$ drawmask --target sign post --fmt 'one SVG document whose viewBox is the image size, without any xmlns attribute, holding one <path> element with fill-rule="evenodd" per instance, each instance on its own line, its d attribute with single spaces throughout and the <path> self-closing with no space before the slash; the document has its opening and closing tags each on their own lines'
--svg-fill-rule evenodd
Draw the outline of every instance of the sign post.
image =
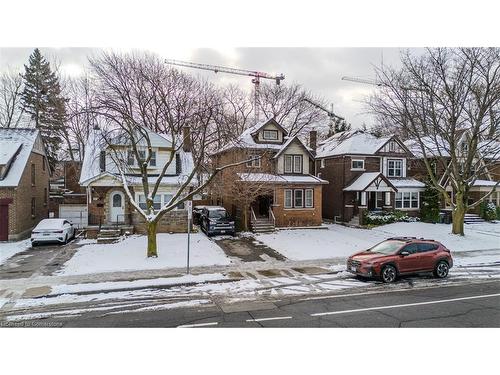
<svg viewBox="0 0 500 375">
<path fill-rule="evenodd" d="M 192 201 L 190 200 L 188 201 L 186 201 L 187 206 L 188 224 L 187 232 L 188 236 L 187 249 L 187 274 L 189 274 L 189 270 L 190 250 L 190 230 L 192 219 Z"/>
</svg>

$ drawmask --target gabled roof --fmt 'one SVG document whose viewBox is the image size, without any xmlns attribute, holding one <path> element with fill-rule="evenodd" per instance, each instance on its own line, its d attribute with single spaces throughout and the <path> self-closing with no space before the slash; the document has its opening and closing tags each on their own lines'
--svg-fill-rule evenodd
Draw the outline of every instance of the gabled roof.
<svg viewBox="0 0 500 375">
<path fill-rule="evenodd" d="M 292 142 L 297 141 L 300 145 L 301 147 L 305 149 L 310 156 L 310 157 L 314 159 L 314 157 L 309 148 L 301 141 L 297 135 L 289 139 L 282 145 L 280 150 L 278 151 L 274 157 L 275 158 L 279 157 L 279 155 L 283 152 L 289 147 Z"/>
<path fill-rule="evenodd" d="M 316 154 L 317 158 L 349 154 L 360 155 L 373 155 L 383 147 L 392 137 L 377 137 L 372 134 L 359 130 L 354 131 L 346 131 L 337 133 L 324 141 L 320 142 Z"/>
<path fill-rule="evenodd" d="M 375 182 L 380 178 L 381 180 L 385 181 L 388 186 L 397 192 L 398 190 L 391 182 L 391 181 L 380 172 L 366 172 L 363 173 L 347 187 L 342 190 L 347 191 L 364 191 Z"/>
<path fill-rule="evenodd" d="M 100 152 L 106 149 L 107 145 L 105 141 L 100 135 L 99 130 L 93 130 L 89 134 L 80 176 L 79 184 L 83 186 L 102 177 L 111 176 L 116 178 L 121 182 L 120 178 L 107 171 L 101 173 L 100 166 Z M 181 164 L 181 176 L 163 176 L 161 184 L 164 185 L 172 184 L 176 185 L 182 182 L 187 176 L 191 174 L 194 168 L 194 162 L 191 152 L 185 152 L 182 148 L 177 151 Z M 150 138 L 153 147 L 170 147 L 172 143 L 168 141 L 168 137 L 149 131 L 151 133 Z M 131 185 L 141 184 L 141 178 L 131 176 L 127 178 Z M 157 177 L 151 178 L 152 183 L 156 182 Z"/>
<path fill-rule="evenodd" d="M 318 177 L 311 175 L 283 175 L 264 173 L 237 173 L 241 181 L 247 182 L 264 183 L 287 184 L 328 184 L 329 182 Z"/>
<path fill-rule="evenodd" d="M 31 152 L 34 151 L 36 142 L 39 137 L 39 130 L 32 128 L 0 128 L 0 164 L 5 165 L 10 164 L 6 173 L 0 181 L 0 187 L 17 187 L 30 156 Z M 42 150 L 38 152 L 44 154 Z"/>
<path fill-rule="evenodd" d="M 259 143 L 254 141 L 254 135 L 257 134 L 260 129 L 266 125 L 271 122 L 278 127 L 284 132 L 284 137 L 288 135 L 288 132 L 279 124 L 272 118 L 271 118 L 257 124 L 244 130 L 236 139 L 232 140 L 226 145 L 221 148 L 214 153 L 214 155 L 228 150 L 235 149 L 247 149 L 270 150 L 274 150 L 279 151 L 284 145 L 277 143 Z"/>
</svg>

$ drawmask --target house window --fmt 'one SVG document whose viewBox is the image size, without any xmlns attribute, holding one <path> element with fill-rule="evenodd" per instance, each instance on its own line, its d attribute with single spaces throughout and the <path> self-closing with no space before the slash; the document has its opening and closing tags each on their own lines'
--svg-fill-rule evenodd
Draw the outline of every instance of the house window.
<svg viewBox="0 0 500 375">
<path fill-rule="evenodd" d="M 134 154 L 132 150 L 128 150 L 127 155 L 127 163 L 129 166 L 133 166 L 134 164 Z"/>
<path fill-rule="evenodd" d="M 285 155 L 285 173 L 292 173 L 292 169 L 293 157 L 292 155 Z"/>
<path fill-rule="evenodd" d="M 294 192 L 290 189 L 286 189 L 285 192 L 285 198 L 284 207 L 287 208 L 291 208 L 293 207 L 292 196 L 292 192 Z"/>
<path fill-rule="evenodd" d="M 351 162 L 351 170 L 364 170 L 364 160 L 358 159 L 353 159 Z"/>
<path fill-rule="evenodd" d="M 31 182 L 32 186 L 35 186 L 36 176 L 36 166 L 35 164 L 31 164 Z"/>
<path fill-rule="evenodd" d="M 146 158 L 145 150 L 140 150 L 139 152 L 138 150 L 139 159 L 138 164 L 144 162 Z"/>
<path fill-rule="evenodd" d="M 106 170 L 106 153 L 105 151 L 101 151 L 99 157 L 99 161 L 100 171 L 103 172 Z"/>
<path fill-rule="evenodd" d="M 395 198 L 395 208 L 404 209 L 418 209 L 419 207 L 419 192 L 397 192 Z"/>
<path fill-rule="evenodd" d="M 36 202 L 35 197 L 32 197 L 31 200 L 31 214 L 32 218 L 34 218 L 36 214 Z"/>
<path fill-rule="evenodd" d="M 169 203 L 173 196 L 172 194 L 164 194 L 163 197 L 163 205 L 165 205 Z"/>
<path fill-rule="evenodd" d="M 160 210 L 162 205 L 161 200 L 161 195 L 158 195 L 158 194 L 154 196 L 153 203 L 153 208 L 156 210 Z"/>
<path fill-rule="evenodd" d="M 249 157 L 249 161 L 246 163 L 247 167 L 260 168 L 261 164 L 261 157 L 258 155 L 250 155 Z"/>
<path fill-rule="evenodd" d="M 48 201 L 48 199 L 47 188 L 44 188 L 44 206 L 46 206 Z"/>
<path fill-rule="evenodd" d="M 403 160 L 399 159 L 389 159 L 388 162 L 388 177 L 403 177 Z"/>
<path fill-rule="evenodd" d="M 303 157 L 302 155 L 285 155 L 285 173 L 298 173 L 298 174 L 302 173 Z"/>
<path fill-rule="evenodd" d="M 46 161 L 45 157 L 42 157 L 42 170 L 45 171 L 46 169 Z"/>
<path fill-rule="evenodd" d="M 156 166 L 156 153 L 155 151 L 151 151 L 151 156 L 149 164 L 151 166 Z"/>
<path fill-rule="evenodd" d="M 324 168 L 325 166 L 325 159 L 321 159 L 320 162 L 320 168 Z"/>
<path fill-rule="evenodd" d="M 396 145 L 394 141 L 391 141 L 389 144 L 389 150 L 390 152 L 394 152 L 396 149 Z"/>
<path fill-rule="evenodd" d="M 140 208 L 144 210 L 147 208 L 145 197 L 145 195 L 143 194 L 139 194 L 138 197 L 138 203 Z"/>
<path fill-rule="evenodd" d="M 276 130 L 264 130 L 263 133 L 263 139 L 268 140 L 278 140 L 278 131 Z"/>
<path fill-rule="evenodd" d="M 294 207 L 298 208 L 302 208 L 303 206 L 303 190 L 299 189 L 295 189 L 297 190 L 294 190 Z"/>
<path fill-rule="evenodd" d="M 312 208 L 313 206 L 313 200 L 314 190 L 312 189 L 306 189 L 305 192 L 305 207 L 308 208 Z"/>
</svg>

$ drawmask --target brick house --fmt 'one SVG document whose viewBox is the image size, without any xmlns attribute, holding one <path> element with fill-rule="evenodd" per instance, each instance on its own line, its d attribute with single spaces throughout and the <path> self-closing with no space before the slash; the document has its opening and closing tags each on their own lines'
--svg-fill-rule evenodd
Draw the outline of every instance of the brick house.
<svg viewBox="0 0 500 375">
<path fill-rule="evenodd" d="M 111 147 L 122 152 L 127 160 L 127 172 L 126 176 L 129 188 L 139 206 L 146 208 L 144 191 L 138 167 L 138 163 L 129 144 L 118 139 L 110 144 L 103 141 L 98 128 L 91 133 L 88 141 L 79 182 L 81 186 L 85 188 L 88 213 L 88 232 L 96 227 L 109 226 L 120 226 L 139 233 L 146 233 L 146 229 L 143 219 L 131 204 L 123 186 L 119 171 L 111 155 Z M 148 166 L 148 178 L 151 184 L 150 189 L 154 186 L 163 168 L 167 163 L 173 153 L 173 161 L 167 169 L 155 198 L 154 206 L 158 209 L 169 201 L 193 170 L 193 159 L 191 151 L 189 128 L 184 128 L 183 143 L 181 149 L 175 147 L 168 136 L 148 131 L 148 136 L 150 140 L 153 152 L 153 156 Z M 182 203 L 180 206 L 164 215 L 158 226 L 158 232 L 183 232 L 187 230 L 187 212 Z M 146 153 L 146 144 L 138 143 L 139 152 Z"/>
<path fill-rule="evenodd" d="M 490 148 L 494 149 L 490 155 L 478 155 L 478 157 L 488 163 L 488 167 L 484 168 L 484 172 L 473 183 L 469 191 L 469 204 L 477 201 L 490 192 L 493 187 L 495 187 L 500 179 L 500 161 L 494 162 L 498 157 L 498 151 L 500 146 L 493 146 Z M 446 147 L 440 147 L 439 151 L 435 145 L 435 141 L 431 141 L 424 137 L 422 140 L 427 151 L 427 157 L 434 166 L 436 175 L 441 177 L 439 182 L 450 194 L 451 199 L 454 200 L 454 192 L 451 184 L 449 180 L 445 178 L 445 170 L 451 159 Z M 412 152 L 415 155 L 411 162 L 411 171 L 409 172 L 411 176 L 422 181 L 428 179 L 428 173 L 424 163 L 421 148 L 415 141 L 409 140 L 404 143 Z M 497 207 L 500 206 L 500 189 L 498 189 L 487 198 L 487 201 L 493 202 Z M 444 201 L 440 195 L 440 208 L 446 210 L 452 209 Z M 479 214 L 479 206 L 468 210 L 469 213 Z M 478 148 L 479 150 L 487 149 L 480 141 Z M 462 147 L 462 140 L 459 140 L 458 147 Z M 461 137 L 467 137 L 469 133 L 465 132 Z M 483 141 L 489 144 L 491 141 Z M 485 166 L 482 161 L 480 165 Z M 444 145 L 445 141 L 441 141 Z"/>
<path fill-rule="evenodd" d="M 424 190 L 425 184 L 411 177 L 409 172 L 410 166 L 409 160 L 414 157 L 410 150 L 396 137 L 378 137 L 360 130 L 337 133 L 324 141 L 319 143 L 316 155 L 316 168 L 317 176 L 329 182 L 324 188 L 323 195 L 323 217 L 340 221 L 358 223 L 360 215 L 364 210 L 400 210 L 405 211 L 410 215 L 417 215 L 420 207 L 420 192 Z"/>
<path fill-rule="evenodd" d="M 0 241 L 24 239 L 29 236 L 32 228 L 41 220 L 48 217 L 49 167 L 42 140 L 39 131 L 31 128 L 0 128 Z"/>
<path fill-rule="evenodd" d="M 242 227 L 242 221 L 249 217 L 252 230 L 264 229 L 271 230 L 278 227 L 316 226 L 322 223 L 322 187 L 328 183 L 314 175 L 314 156 L 311 148 L 307 147 L 297 136 L 289 137 L 288 132 L 274 119 L 268 119 L 246 130 L 236 139 L 212 155 L 212 159 L 217 167 L 244 160 L 251 161 L 233 168 L 222 171 L 212 191 L 212 198 L 225 207 Z M 235 194 L 232 186 L 236 186 L 239 195 L 247 193 L 251 199 L 247 210 Z M 316 133 L 312 132 L 312 143 L 316 143 Z"/>
</svg>

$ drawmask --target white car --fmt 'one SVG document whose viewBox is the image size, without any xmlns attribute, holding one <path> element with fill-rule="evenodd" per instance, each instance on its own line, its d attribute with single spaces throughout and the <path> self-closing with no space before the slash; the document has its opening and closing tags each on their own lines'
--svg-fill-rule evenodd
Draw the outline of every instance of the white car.
<svg viewBox="0 0 500 375">
<path fill-rule="evenodd" d="M 75 236 L 75 229 L 71 223 L 65 219 L 44 219 L 39 222 L 37 226 L 32 230 L 31 239 L 32 246 L 35 246 L 40 243 L 47 242 L 53 242 L 66 243 Z"/>
</svg>

